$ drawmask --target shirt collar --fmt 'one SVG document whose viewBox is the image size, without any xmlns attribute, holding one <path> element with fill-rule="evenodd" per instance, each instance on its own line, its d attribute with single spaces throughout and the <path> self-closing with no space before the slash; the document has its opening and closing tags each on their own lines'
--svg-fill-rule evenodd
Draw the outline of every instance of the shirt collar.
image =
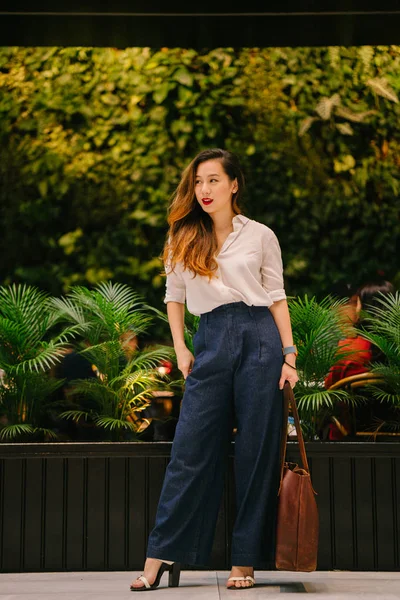
<svg viewBox="0 0 400 600">
<path fill-rule="evenodd" d="M 241 215 L 235 215 L 232 220 L 233 230 L 228 236 L 225 241 L 218 255 L 219 256 L 228 248 L 237 237 L 244 226 L 249 220 L 246 216 L 239 214 Z"/>
<path fill-rule="evenodd" d="M 241 214 L 235 215 L 232 220 L 232 223 L 236 223 L 237 222 L 243 224 L 247 223 L 249 220 L 249 218 Z"/>
</svg>

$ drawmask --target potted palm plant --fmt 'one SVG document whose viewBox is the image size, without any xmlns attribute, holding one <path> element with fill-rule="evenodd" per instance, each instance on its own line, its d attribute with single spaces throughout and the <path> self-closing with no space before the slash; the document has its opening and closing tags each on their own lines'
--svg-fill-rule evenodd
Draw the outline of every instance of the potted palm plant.
<svg viewBox="0 0 400 600">
<path fill-rule="evenodd" d="M 81 330 L 80 324 L 60 328 L 58 318 L 52 309 L 48 295 L 34 287 L 24 285 L 0 286 L 0 368 L 2 375 L 0 386 L 0 441 L 53 439 L 57 437 L 55 432 L 49 427 L 44 426 L 50 406 L 49 400 L 52 393 L 63 383 L 50 375 L 51 367 L 60 361 L 68 344 Z"/>
<path fill-rule="evenodd" d="M 350 392 L 346 389 L 329 390 L 325 388 L 324 381 L 331 368 L 341 360 L 353 353 L 344 346 L 337 345 L 343 334 L 343 324 L 340 311 L 347 299 L 335 299 L 330 295 L 317 302 L 315 297 L 309 298 L 306 294 L 303 298 L 298 297 L 289 299 L 288 303 L 292 326 L 294 340 L 298 350 L 297 364 L 299 380 L 295 388 L 295 395 L 302 424 L 302 431 L 307 440 L 317 440 L 321 438 L 324 425 L 334 418 L 337 405 L 347 404 L 351 407 L 366 401 L 362 395 Z"/>
<path fill-rule="evenodd" d="M 150 421 L 142 414 L 150 405 L 155 392 L 173 386 L 169 380 L 158 368 L 161 361 L 169 359 L 173 356 L 173 348 L 165 346 L 146 347 L 140 350 L 137 344 L 138 337 L 145 334 L 152 321 L 152 316 L 138 294 L 127 285 L 103 281 L 92 290 L 81 286 L 74 286 L 66 297 L 52 299 L 52 305 L 59 319 L 63 319 L 72 324 L 81 326 L 86 335 L 80 343 L 80 354 L 94 365 L 98 376 L 90 379 L 82 379 L 74 381 L 69 398 L 75 397 L 75 405 L 62 413 L 61 417 L 83 423 L 89 423 L 106 432 L 112 440 L 139 439 L 139 434 L 146 429 Z"/>
</svg>

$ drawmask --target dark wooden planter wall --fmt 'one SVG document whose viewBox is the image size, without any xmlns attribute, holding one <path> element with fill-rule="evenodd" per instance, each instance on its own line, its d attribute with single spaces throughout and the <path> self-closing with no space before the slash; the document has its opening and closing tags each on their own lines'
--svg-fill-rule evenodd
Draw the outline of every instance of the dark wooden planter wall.
<svg viewBox="0 0 400 600">
<path fill-rule="evenodd" d="M 153 443 L 70 443 L 48 444 L 0 444 L 0 568 L 1 572 L 83 570 L 141 570 L 145 557 L 147 537 L 153 523 L 166 465 L 169 459 L 171 442 Z M 394 571 L 400 569 L 400 443 L 356 443 L 310 443 L 307 448 L 320 515 L 319 569 L 368 570 Z M 234 517 L 233 457 L 231 459 L 228 477 L 220 510 L 210 569 L 229 569 L 230 538 Z M 297 443 L 289 442 L 290 460 L 298 461 Z"/>
</svg>

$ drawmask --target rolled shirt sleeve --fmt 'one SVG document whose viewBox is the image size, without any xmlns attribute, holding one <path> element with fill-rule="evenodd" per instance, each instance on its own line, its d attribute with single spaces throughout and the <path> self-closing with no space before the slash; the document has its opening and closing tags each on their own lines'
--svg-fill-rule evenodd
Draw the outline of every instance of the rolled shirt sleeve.
<svg viewBox="0 0 400 600">
<path fill-rule="evenodd" d="M 186 296 L 186 286 L 182 276 L 181 269 L 180 265 L 176 263 L 174 271 L 171 271 L 169 262 L 167 262 L 165 266 L 166 274 L 166 290 L 164 299 L 164 303 L 171 301 L 180 303 L 185 304 Z"/>
<path fill-rule="evenodd" d="M 283 266 L 280 246 L 277 238 L 274 232 L 269 228 L 262 237 L 262 264 L 261 268 L 262 286 L 270 296 L 273 302 L 287 298 L 284 288 L 283 273 Z"/>
</svg>

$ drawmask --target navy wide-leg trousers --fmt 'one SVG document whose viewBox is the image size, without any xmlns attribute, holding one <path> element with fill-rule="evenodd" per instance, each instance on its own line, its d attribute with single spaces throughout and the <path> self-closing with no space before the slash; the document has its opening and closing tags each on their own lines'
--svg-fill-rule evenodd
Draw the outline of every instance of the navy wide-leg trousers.
<svg viewBox="0 0 400 600">
<path fill-rule="evenodd" d="M 211 311 L 201 315 L 199 327 L 194 337 L 194 362 L 192 371 L 187 378 L 178 421 L 156 515 L 156 521 L 148 539 L 147 556 L 195 565 L 207 565 L 212 548 L 217 518 L 222 496 L 224 478 L 235 415 L 236 426 L 235 447 L 236 518 L 232 535 L 231 565 L 252 566 L 259 569 L 270 568 L 275 556 L 275 533 L 279 480 L 279 452 L 283 410 L 283 392 L 278 386 L 283 360 L 281 338 L 271 312 L 267 306 L 248 306 L 241 301 L 222 305 Z"/>
</svg>

